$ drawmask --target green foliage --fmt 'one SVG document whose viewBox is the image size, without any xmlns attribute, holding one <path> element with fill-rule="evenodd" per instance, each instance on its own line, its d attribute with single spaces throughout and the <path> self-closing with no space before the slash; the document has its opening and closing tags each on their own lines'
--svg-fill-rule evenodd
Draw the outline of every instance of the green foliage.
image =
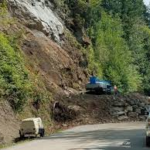
<svg viewBox="0 0 150 150">
<path fill-rule="evenodd" d="M 135 56 L 135 60 L 134 63 L 138 64 L 138 70 L 140 73 L 142 77 L 142 86 L 141 88 L 148 94 L 150 94 L 150 28 L 149 30 L 148 26 L 141 24 L 142 25 L 138 26 L 137 33 L 141 32 L 139 37 L 139 35 L 135 38 L 137 39 L 141 39 L 138 41 L 140 41 L 138 45 L 139 45 L 139 46 L 136 51 L 132 51 L 134 52 L 136 57 Z M 134 46 L 135 48 L 135 45 Z"/>
<path fill-rule="evenodd" d="M 144 20 L 144 15 L 146 11 L 146 9 L 144 5 L 143 0 L 138 0 L 135 2 L 136 1 L 126 0 L 103 0 L 102 4 L 104 8 L 108 13 L 113 15 L 115 17 L 116 15 L 120 17 L 121 18 L 123 27 L 125 32 L 124 31 L 125 35 L 124 36 L 126 39 L 127 41 L 129 38 L 130 30 L 137 20 L 137 19 Z"/>
<path fill-rule="evenodd" d="M 29 77 L 29 73 L 25 67 L 25 63 L 23 59 L 23 55 L 20 50 L 17 44 L 19 34 L 17 34 L 17 36 L 8 37 L 2 33 L 0 33 L 0 97 L 4 99 L 8 100 L 12 107 L 15 111 L 19 111 L 22 110 L 25 105 L 29 100 L 34 102 L 35 101 L 39 101 L 37 102 L 43 103 L 49 100 L 50 100 L 50 94 L 44 89 L 44 85 L 40 82 L 37 83 L 35 78 L 33 78 Z"/>
<path fill-rule="evenodd" d="M 97 74 L 99 77 L 103 77 L 102 67 L 100 63 L 98 62 L 100 61 L 96 61 L 95 57 L 95 53 L 93 47 L 94 46 L 89 46 L 87 50 L 87 54 L 88 64 L 89 72 L 92 74 Z"/>
<path fill-rule="evenodd" d="M 119 16 L 120 20 L 121 18 L 121 23 L 123 27 L 124 34 L 123 36 L 127 43 L 132 55 L 132 63 L 136 68 L 136 70 L 141 77 L 141 81 L 140 90 L 145 90 L 148 94 L 150 89 L 149 85 L 150 81 L 149 82 L 150 77 L 149 70 L 150 65 L 149 60 L 149 29 L 147 25 L 148 24 L 149 14 L 149 10 L 146 10 L 146 8 L 142 0 L 137 0 L 136 3 L 134 1 L 126 0 L 103 0 L 103 7 L 108 13 L 113 15 L 114 17 Z"/>
<path fill-rule="evenodd" d="M 89 72 L 98 76 L 104 79 L 110 80 L 120 88 L 124 92 L 128 92 L 140 90 L 149 93 L 150 89 L 150 30 L 148 26 L 149 13 L 147 12 L 142 0 L 133 1 L 129 0 L 75 0 L 52 0 L 55 6 L 62 9 L 64 8 L 63 12 L 67 13 L 68 17 L 73 18 L 73 23 L 75 26 L 74 30 L 81 31 L 85 28 L 92 42 L 90 46 L 86 50 L 82 49 L 87 55 Z M 49 99 L 49 94 L 44 92 L 42 83 L 35 82 L 34 79 L 30 79 L 29 74 L 26 69 L 24 64 L 23 57 L 17 43 L 20 38 L 22 33 L 20 32 L 16 35 L 12 35 L 8 37 L 0 32 L 0 96 L 8 100 L 16 111 L 21 110 L 28 99 L 32 99 L 35 102 L 43 103 Z M 4 2 L 0 7 L 0 23 L 3 24 L 8 22 L 3 18 L 7 18 L 7 8 Z M 68 40 L 72 41 L 71 45 L 80 49 L 83 48 L 70 33 L 66 31 L 66 36 Z M 73 86 L 77 88 L 77 84 Z"/>
<path fill-rule="evenodd" d="M 101 21 L 98 22 L 96 26 L 95 41 L 94 50 L 95 48 L 95 55 L 96 60 L 98 60 L 102 67 L 103 71 L 103 77 L 107 79 L 110 79 L 113 83 L 118 85 L 122 90 L 127 91 L 132 91 L 137 90 L 140 80 L 140 78 L 136 70 L 134 65 L 132 63 L 131 51 L 130 51 L 128 46 L 126 42 L 122 37 L 124 32 L 123 31 L 122 25 L 120 19 L 118 18 L 113 19 L 113 18 L 105 13 L 102 13 L 102 16 Z"/>
<path fill-rule="evenodd" d="M 4 1 L 0 3 L 0 25 L 3 26 L 7 26 L 8 24 L 12 24 L 16 21 L 14 19 L 10 18 L 9 13 L 8 15 L 7 4 L 5 0 L 2 0 Z"/>
<path fill-rule="evenodd" d="M 12 108 L 16 111 L 21 111 L 24 107 L 27 102 L 32 101 L 37 101 L 37 98 L 40 103 L 50 100 L 50 94 L 46 92 L 45 93 L 44 85 L 40 83 L 36 83 L 36 78 L 34 77 L 29 76 L 30 73 L 26 70 L 26 65 L 23 58 L 24 56 L 18 45 L 21 40 L 24 33 L 24 32 L 25 31 L 21 30 L 16 33 L 10 34 L 12 35 L 7 35 L 1 32 L 0 33 L 0 98 L 5 99 L 11 104 Z M 0 4 L 0 25 L 6 29 L 9 28 L 12 23 L 16 22 L 11 18 L 9 18 L 7 7 L 5 0 L 4 1 L 4 2 Z"/>
<path fill-rule="evenodd" d="M 5 15 L 7 12 L 7 8 L 6 1 L 5 1 L 1 3 L 0 4 L 0 15 L 1 17 L 5 16 Z"/>
<path fill-rule="evenodd" d="M 129 0 L 92 0 L 88 1 L 84 0 L 76 0 L 78 1 L 68 0 L 70 1 L 65 1 L 71 11 L 71 15 L 78 23 L 78 28 L 86 28 L 88 34 L 92 40 L 92 44 L 88 47 L 86 51 L 89 65 L 89 70 L 91 74 L 96 74 L 100 77 L 110 80 L 121 88 L 121 90 L 126 92 L 140 90 L 148 91 L 150 88 L 149 84 L 150 80 L 149 57 L 149 41 L 149 29 L 147 25 L 149 14 L 142 0 L 133 1 Z"/>
<path fill-rule="evenodd" d="M 0 95 L 8 100 L 14 108 L 16 110 L 20 109 L 25 102 L 27 98 L 29 95 L 29 91 L 31 90 L 31 86 L 29 81 L 27 80 L 29 79 L 28 76 L 27 72 L 25 70 L 24 66 L 23 61 L 19 53 L 14 50 L 6 36 L 4 34 L 0 33 L 0 75 L 0 86 L 1 92 L 0 90 Z"/>
</svg>

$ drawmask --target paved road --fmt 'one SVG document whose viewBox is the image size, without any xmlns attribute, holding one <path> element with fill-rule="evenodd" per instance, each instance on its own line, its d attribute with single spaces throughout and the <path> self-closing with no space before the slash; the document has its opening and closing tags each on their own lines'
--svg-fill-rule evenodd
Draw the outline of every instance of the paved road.
<svg viewBox="0 0 150 150">
<path fill-rule="evenodd" d="M 52 136 L 37 140 L 27 143 L 21 144 L 4 150 L 149 150 L 149 148 L 146 148 L 145 143 L 145 125 L 146 124 L 137 122 L 135 123 L 129 123 L 111 124 L 93 125 L 89 125 L 77 127 L 74 128 Z"/>
</svg>

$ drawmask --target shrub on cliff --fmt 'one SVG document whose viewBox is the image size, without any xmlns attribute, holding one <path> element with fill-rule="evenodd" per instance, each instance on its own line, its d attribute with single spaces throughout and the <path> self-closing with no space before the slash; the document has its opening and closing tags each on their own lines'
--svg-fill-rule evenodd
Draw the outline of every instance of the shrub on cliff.
<svg viewBox="0 0 150 150">
<path fill-rule="evenodd" d="M 28 74 L 25 69 L 24 66 L 24 62 L 21 56 L 17 50 L 12 47 L 7 37 L 2 33 L 0 33 L 0 87 L 1 91 L 0 92 L 0 96 L 5 98 L 10 102 L 12 106 L 15 110 L 19 110 L 25 102 L 27 99 L 27 98 L 29 95 L 30 87 L 31 89 L 30 82 L 28 76 Z"/>
</svg>

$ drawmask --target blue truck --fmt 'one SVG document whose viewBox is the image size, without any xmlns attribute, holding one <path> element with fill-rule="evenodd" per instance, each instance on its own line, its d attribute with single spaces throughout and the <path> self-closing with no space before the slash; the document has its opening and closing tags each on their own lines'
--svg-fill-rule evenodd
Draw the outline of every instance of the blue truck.
<svg viewBox="0 0 150 150">
<path fill-rule="evenodd" d="M 101 80 L 96 77 L 92 76 L 94 77 L 90 77 L 90 81 L 87 85 L 86 83 L 86 91 L 91 92 L 102 93 L 111 94 L 113 92 L 113 88 L 110 81 L 105 80 Z"/>
</svg>

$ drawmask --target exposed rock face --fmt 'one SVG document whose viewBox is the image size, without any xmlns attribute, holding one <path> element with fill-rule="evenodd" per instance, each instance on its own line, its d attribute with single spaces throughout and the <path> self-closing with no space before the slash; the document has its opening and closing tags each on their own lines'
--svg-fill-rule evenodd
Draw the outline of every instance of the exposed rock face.
<svg viewBox="0 0 150 150">
<path fill-rule="evenodd" d="M 53 5 L 50 0 L 7 0 L 9 5 L 10 15 L 10 19 L 12 15 L 18 18 L 14 25 L 13 25 L 8 29 L 4 29 L 8 36 L 11 32 L 13 34 L 23 30 L 25 33 L 21 40 L 20 46 L 25 55 L 27 60 L 29 60 L 28 67 L 29 72 L 36 74 L 40 77 L 49 93 L 50 91 L 55 96 L 64 94 L 67 95 L 71 93 L 75 93 L 75 90 L 79 90 L 83 87 L 86 82 L 88 75 L 88 73 L 85 66 L 83 65 L 86 59 L 85 59 L 83 54 L 78 46 L 76 38 L 67 29 L 64 31 L 65 26 L 61 23 L 61 19 L 57 15 L 53 9 Z"/>
<path fill-rule="evenodd" d="M 93 95 L 87 94 L 75 95 L 71 95 L 67 98 L 63 97 L 60 98 L 60 103 L 63 103 L 63 108 L 68 108 L 73 111 L 76 115 L 72 121 L 76 124 L 77 123 L 81 124 L 94 123 L 101 123 L 129 121 L 145 121 L 145 120 L 147 116 L 147 109 L 149 106 L 149 102 L 148 97 L 136 93 L 124 96 L 120 95 Z M 134 110 L 132 105 L 136 105 L 138 108 L 138 110 Z M 62 114 L 57 114 L 57 118 L 58 116 L 61 121 L 62 115 Z"/>
<path fill-rule="evenodd" d="M 128 118 L 133 119 L 137 119 L 142 120 L 146 119 L 147 112 L 149 111 L 148 108 L 149 108 L 149 104 L 148 99 L 143 96 L 143 97 L 140 95 L 136 94 L 134 95 L 123 97 L 118 97 L 117 95 L 117 97 L 112 100 L 114 100 L 113 105 L 112 103 L 113 109 L 111 111 L 114 117 L 118 118 L 118 120 L 124 120 Z"/>
<path fill-rule="evenodd" d="M 61 94 L 69 95 L 65 93 L 74 93 L 76 92 L 72 89 L 79 89 L 78 86 L 80 87 L 84 82 L 85 84 L 86 77 L 82 69 L 78 65 L 74 63 L 74 61 L 67 52 L 50 39 L 40 32 L 34 31 L 36 32 L 31 31 L 33 32 L 29 32 L 25 39 L 22 43 L 21 47 L 23 51 L 30 63 L 30 66 L 27 68 L 31 71 L 36 73 L 40 76 L 42 81 L 44 81 L 44 83 L 48 91 L 49 91 L 55 95 L 63 95 Z"/>
<path fill-rule="evenodd" d="M 11 8 L 12 8 L 11 10 L 15 16 L 20 17 L 18 18 L 24 21 L 27 27 L 41 31 L 52 38 L 54 40 L 59 43 L 61 42 L 61 40 L 60 38 L 64 31 L 64 28 L 62 23 L 61 22 L 51 9 L 52 5 L 48 0 L 8 0 L 9 3 Z"/>
</svg>

